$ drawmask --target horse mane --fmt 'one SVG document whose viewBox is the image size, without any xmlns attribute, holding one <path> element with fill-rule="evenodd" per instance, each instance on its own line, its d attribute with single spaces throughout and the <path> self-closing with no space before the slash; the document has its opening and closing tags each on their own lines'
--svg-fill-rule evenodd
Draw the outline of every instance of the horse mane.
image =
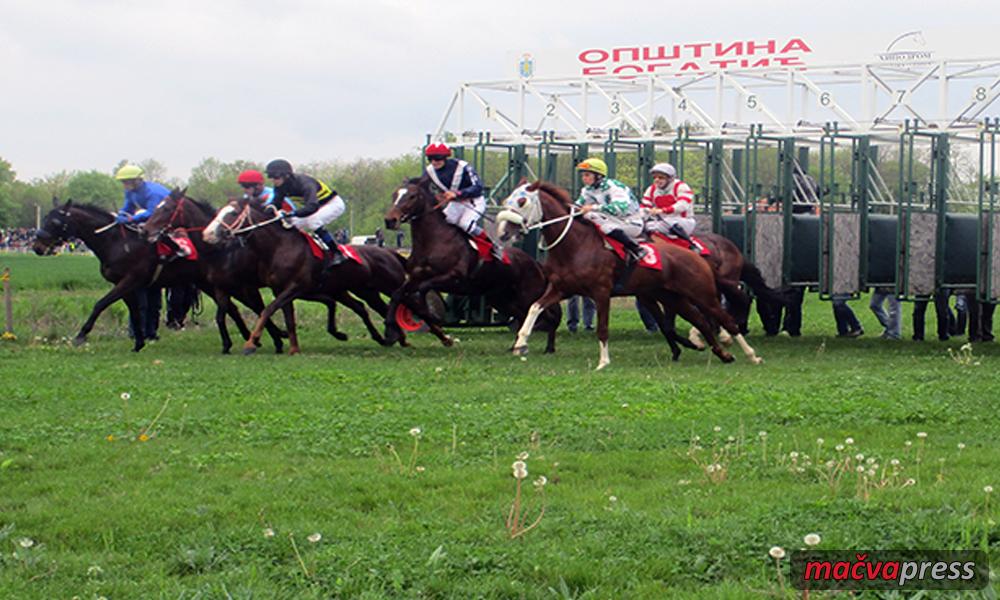
<svg viewBox="0 0 1000 600">
<path fill-rule="evenodd" d="M 79 203 L 70 201 L 68 205 L 63 207 L 59 207 L 60 209 L 65 208 L 65 209 L 78 208 L 94 216 L 99 216 L 109 218 L 114 218 L 114 213 L 106 208 L 94 204 L 86 203 Z"/>
<path fill-rule="evenodd" d="M 540 180 L 532 184 L 528 189 L 530 191 L 542 190 L 554 198 L 565 206 L 569 207 L 574 203 L 568 191 L 561 187 L 553 183 Z"/>
</svg>

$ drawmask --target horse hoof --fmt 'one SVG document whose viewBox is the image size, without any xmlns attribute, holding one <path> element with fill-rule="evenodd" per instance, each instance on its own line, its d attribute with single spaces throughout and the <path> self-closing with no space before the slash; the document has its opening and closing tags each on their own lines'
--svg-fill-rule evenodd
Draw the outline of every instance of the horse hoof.
<svg viewBox="0 0 1000 600">
<path fill-rule="evenodd" d="M 284 353 L 283 347 L 281 346 L 276 346 L 275 349 L 275 354 L 276 354 L 280 355 Z"/>
<path fill-rule="evenodd" d="M 528 346 L 515 346 L 512 350 L 512 354 L 515 356 L 524 356 L 528 354 Z"/>
<path fill-rule="evenodd" d="M 336 339 L 340 341 L 345 341 L 349 340 L 347 335 L 343 333 L 338 331 L 331 332 L 331 334 L 335 339 Z"/>
<path fill-rule="evenodd" d="M 86 337 L 82 336 L 78 336 L 74 338 L 72 343 L 74 347 L 79 347 L 86 343 Z"/>
<path fill-rule="evenodd" d="M 222 353 L 223 355 L 227 355 L 231 354 L 231 347 L 225 347 L 222 349 Z"/>
<path fill-rule="evenodd" d="M 674 362 L 678 362 L 681 354 L 680 352 L 672 352 L 671 360 Z"/>
<path fill-rule="evenodd" d="M 443 345 L 446 347 L 452 347 L 455 343 L 453 338 L 449 336 L 446 336 L 441 340 Z"/>
<path fill-rule="evenodd" d="M 293 355 L 297 355 L 301 353 L 301 350 L 297 347 L 290 347 L 288 353 L 291 357 Z"/>
<path fill-rule="evenodd" d="M 723 363 L 731 363 L 735 361 L 734 355 L 724 351 L 716 354 Z"/>
<path fill-rule="evenodd" d="M 761 364 L 764 362 L 763 358 L 756 356 L 755 356 L 751 358 L 751 363 L 757 365 Z"/>
<path fill-rule="evenodd" d="M 140 352 L 144 346 L 146 344 L 138 344 L 133 347 L 132 351 L 136 353 Z"/>
<path fill-rule="evenodd" d="M 552 347 L 546 347 L 544 354 L 553 354 L 557 351 L 556 350 L 554 346 Z"/>
<path fill-rule="evenodd" d="M 244 346 L 243 351 L 244 352 L 242 352 L 244 356 L 249 356 L 255 353 L 256 351 L 256 346 L 250 345 L 248 346 Z"/>
<path fill-rule="evenodd" d="M 599 362 L 598 366 L 596 367 L 595 371 L 599 371 L 603 369 L 609 365 L 611 361 L 607 361 L 605 362 Z"/>
</svg>

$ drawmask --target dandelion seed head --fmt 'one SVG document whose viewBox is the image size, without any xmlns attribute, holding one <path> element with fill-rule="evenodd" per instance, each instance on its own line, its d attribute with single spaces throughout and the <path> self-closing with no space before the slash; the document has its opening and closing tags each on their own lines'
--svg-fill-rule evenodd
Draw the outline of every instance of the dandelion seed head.
<svg viewBox="0 0 1000 600">
<path fill-rule="evenodd" d="M 960 450 L 962 450 L 966 448 L 966 444 L 960 442 L 957 444 L 957 448 Z"/>
<path fill-rule="evenodd" d="M 322 539 L 322 535 L 318 532 L 308 535 L 307 540 L 311 543 L 317 543 Z"/>
<path fill-rule="evenodd" d="M 263 536 L 266 538 L 272 538 L 275 536 L 275 532 L 272 528 L 268 527 L 268 528 L 263 529 Z"/>
<path fill-rule="evenodd" d="M 835 450 L 839 452 L 842 452 L 845 448 L 843 444 L 839 444 L 835 446 Z"/>
<path fill-rule="evenodd" d="M 923 439 L 927 438 L 928 433 L 921 431 L 921 432 L 917 432 L 916 435 L 917 438 Z"/>
<path fill-rule="evenodd" d="M 908 440 L 907 439 L 904 443 L 905 446 L 908 447 L 912 446 L 912 441 Z"/>
<path fill-rule="evenodd" d="M 414 427 L 409 430 L 409 434 L 414 437 L 418 437 L 421 436 L 422 432 L 421 428 L 417 427 Z"/>
<path fill-rule="evenodd" d="M 91 565 L 87 570 L 87 574 L 90 576 L 97 576 L 103 574 L 103 570 L 100 566 L 96 565 Z"/>
<path fill-rule="evenodd" d="M 891 459 L 890 461 L 890 465 L 895 467 L 900 465 L 900 461 L 897 459 Z"/>
<path fill-rule="evenodd" d="M 529 458 L 529 454 L 527 451 L 523 451 L 517 455 L 517 459 L 520 461 L 525 461 Z"/>
<path fill-rule="evenodd" d="M 766 438 L 768 434 L 767 433 L 767 432 L 762 430 L 762 431 L 759 432 L 758 435 L 760 438 Z"/>
<path fill-rule="evenodd" d="M 824 438 L 817 438 L 816 443 L 816 444 L 820 446 L 824 444 L 825 442 Z"/>
<path fill-rule="evenodd" d="M 722 431 L 720 430 L 722 430 L 721 426 L 715 426 L 713 429 L 713 431 L 717 433 Z"/>
<path fill-rule="evenodd" d="M 425 472 L 426 468 L 423 466 L 418 465 L 418 466 L 415 467 L 415 471 L 418 473 L 422 473 Z"/>
<path fill-rule="evenodd" d="M 856 471 L 859 473 L 864 473 L 866 469 L 865 468 L 864 466 L 860 465 L 859 464 L 856 468 Z"/>
<path fill-rule="evenodd" d="M 608 498 L 609 502 L 614 503 L 616 503 L 618 500 L 617 496 L 611 495 Z"/>
<path fill-rule="evenodd" d="M 804 541 L 807 546 L 817 546 L 821 541 L 821 537 L 815 533 L 811 533 L 804 536 Z"/>
<path fill-rule="evenodd" d="M 769 554 L 773 559 L 779 560 L 785 557 L 785 550 L 778 546 L 774 546 L 769 550 Z"/>
<path fill-rule="evenodd" d="M 120 397 L 123 401 L 127 401 L 130 400 L 131 396 L 129 392 L 121 392 Z"/>
<path fill-rule="evenodd" d="M 854 443 L 854 439 L 851 437 L 847 437 L 844 442 L 847 445 L 853 445 Z"/>
<path fill-rule="evenodd" d="M 34 540 L 24 537 L 19 539 L 18 543 L 20 547 L 25 549 L 30 548 L 35 544 Z"/>
<path fill-rule="evenodd" d="M 988 494 L 991 494 L 993 491 L 993 486 L 989 485 L 985 485 L 987 486 L 984 486 L 983 491 Z"/>
<path fill-rule="evenodd" d="M 544 487 L 547 483 L 547 479 L 546 477 L 542 475 L 537 478 L 533 483 L 535 487 L 540 489 L 540 488 Z"/>
</svg>

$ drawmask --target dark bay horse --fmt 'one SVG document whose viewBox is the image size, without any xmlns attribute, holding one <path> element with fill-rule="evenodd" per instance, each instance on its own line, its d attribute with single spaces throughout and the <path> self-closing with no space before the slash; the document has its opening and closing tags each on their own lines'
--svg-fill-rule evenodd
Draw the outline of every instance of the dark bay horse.
<svg viewBox="0 0 1000 600">
<path fill-rule="evenodd" d="M 75 346 L 83 344 L 100 314 L 109 306 L 119 300 L 124 300 L 128 308 L 134 336 L 134 351 L 140 351 L 145 344 L 139 312 L 138 300 L 133 293 L 154 284 L 169 287 L 194 283 L 207 294 L 214 295 L 211 286 L 201 278 L 198 265 L 192 261 L 182 260 L 164 264 L 157 255 L 155 245 L 148 242 L 133 225 L 114 224 L 115 216 L 103 208 L 85 204 L 74 204 L 71 200 L 49 212 L 36 235 L 33 248 L 38 255 L 50 254 L 63 242 L 74 237 L 82 239 L 100 260 L 102 277 L 115 285 L 111 291 L 96 302 L 90 315 L 74 339 Z M 239 313 L 233 306 L 230 316 L 242 323 Z"/>
<path fill-rule="evenodd" d="M 611 363 L 608 348 L 608 326 L 613 283 L 624 267 L 624 261 L 604 248 L 604 241 L 597 229 L 590 224 L 576 219 L 572 202 L 566 190 L 545 182 L 537 182 L 519 189 L 515 194 L 523 194 L 515 222 L 522 227 L 540 226 L 548 248 L 548 255 L 544 264 L 549 283 L 545 292 L 532 307 L 518 335 L 514 350 L 515 354 L 525 354 L 533 322 L 544 309 L 569 295 L 578 294 L 591 297 L 598 307 L 599 370 Z M 709 263 L 694 253 L 659 240 L 655 244 L 663 269 L 657 270 L 640 267 L 630 273 L 621 290 L 615 290 L 615 295 L 636 295 L 646 303 L 653 300 L 663 304 L 679 314 L 702 331 L 716 355 L 725 362 L 731 362 L 734 358 L 720 346 L 715 335 L 716 325 L 720 325 L 735 338 L 752 362 L 759 363 L 760 359 L 742 337 L 733 319 L 720 307 L 714 273 Z M 502 213 L 498 217 L 505 236 L 512 218 Z M 667 335 L 663 315 L 658 315 L 661 329 Z"/>
<path fill-rule="evenodd" d="M 203 237 L 204 228 L 212 220 L 216 211 L 211 205 L 187 197 L 183 190 L 174 189 L 169 196 L 162 201 L 140 229 L 151 244 L 172 233 L 179 232 L 185 234 L 192 242 L 198 253 L 197 263 L 203 276 L 212 286 L 215 292 L 214 299 L 217 305 L 216 320 L 222 342 L 222 352 L 227 355 L 233 345 L 226 324 L 226 316 L 229 312 L 233 297 L 259 315 L 265 305 L 259 291 L 260 285 L 257 269 L 258 258 L 247 246 L 237 243 L 217 246 L 206 243 Z M 265 325 L 278 353 L 282 353 L 284 333 L 270 321 Z M 244 340 L 249 339 L 250 332 L 241 318 L 236 324 Z"/>
<path fill-rule="evenodd" d="M 409 180 L 395 195 L 393 204 L 384 216 L 387 229 L 396 229 L 403 223 L 410 222 L 413 249 L 408 260 L 406 284 L 393 295 L 386 324 L 386 338 L 393 339 L 401 331 L 395 320 L 395 305 L 405 301 L 416 307 L 416 312 L 429 322 L 440 322 L 426 304 L 427 293 L 433 291 L 469 295 L 483 295 L 490 306 L 513 317 L 517 324 L 523 323 L 531 306 L 546 289 L 545 275 L 540 265 L 526 253 L 516 248 L 507 250 L 508 261 L 481 262 L 477 250 L 471 246 L 467 237 L 457 228 L 447 223 L 427 176 Z M 539 321 L 539 329 L 548 332 L 546 352 L 555 352 L 555 336 L 561 317 L 561 308 L 558 304 L 546 310 Z"/>
<path fill-rule="evenodd" d="M 361 317 L 373 338 L 383 344 L 395 343 L 384 340 L 369 318 L 363 304 L 351 297 L 352 292 L 383 316 L 387 307 L 380 294 L 390 294 L 402 284 L 405 276 L 404 259 L 388 249 L 352 246 L 364 264 L 349 260 L 333 267 L 325 275 L 323 271 L 324 262 L 314 257 L 308 240 L 299 230 L 286 228 L 274 212 L 264 210 L 257 203 L 244 199 L 230 200 L 205 228 L 205 241 L 213 244 L 235 236 L 243 236 L 248 247 L 257 257 L 261 283 L 273 289 L 275 298 L 262 312 L 248 342 L 244 346 L 244 353 L 252 353 L 255 347 L 253 342 L 260 337 L 262 324 L 278 309 L 284 310 L 290 339 L 290 353 L 299 351 L 291 302 L 298 298 L 328 302 L 337 301 L 352 309 Z M 431 329 L 443 339 L 443 331 Z M 400 337 L 399 342 L 405 345 L 405 339 Z"/>
</svg>

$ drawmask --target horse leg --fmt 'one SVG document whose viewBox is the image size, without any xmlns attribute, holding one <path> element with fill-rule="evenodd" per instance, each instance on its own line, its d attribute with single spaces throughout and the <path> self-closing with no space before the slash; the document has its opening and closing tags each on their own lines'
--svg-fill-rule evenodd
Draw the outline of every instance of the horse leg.
<svg viewBox="0 0 1000 600">
<path fill-rule="evenodd" d="M 674 338 L 670 334 L 669 323 L 659 303 L 653 298 L 643 295 L 637 295 L 637 298 L 641 304 L 655 319 L 660 331 L 664 336 L 671 350 L 671 355 L 672 361 L 678 361 L 681 353 L 680 348 Z"/>
<path fill-rule="evenodd" d="M 524 355 L 528 353 L 528 339 L 534 327 L 536 321 L 545 309 L 562 299 L 562 292 L 558 290 L 550 283 L 541 297 L 531 305 L 525 318 L 518 332 L 512 352 L 515 355 Z"/>
<path fill-rule="evenodd" d="M 300 349 L 298 343 L 294 309 L 294 301 L 292 300 L 282 305 L 282 309 L 289 332 L 289 355 L 295 355 L 300 353 Z"/>
<path fill-rule="evenodd" d="M 145 345 L 143 330 L 143 316 L 140 310 L 140 303 L 134 291 L 123 298 L 128 308 L 130 321 L 134 335 L 134 343 L 133 352 L 139 352 Z"/>
<path fill-rule="evenodd" d="M 264 310 L 265 305 L 257 287 L 250 287 L 245 289 L 235 296 L 238 300 L 258 315 Z M 278 327 L 270 318 L 265 325 L 275 347 L 275 353 L 279 354 L 283 353 L 283 339 L 288 335 Z M 242 336 L 246 341 L 250 336 L 250 332 L 241 318 L 237 323 Z"/>
<path fill-rule="evenodd" d="M 385 340 L 372 323 L 365 307 L 361 302 L 352 297 L 349 293 L 345 291 L 341 295 L 337 297 L 337 301 L 343 304 L 357 314 L 362 320 L 369 333 L 375 341 L 381 345 L 385 345 Z"/>
<path fill-rule="evenodd" d="M 244 345 L 243 354 L 248 355 L 255 352 L 265 324 L 277 310 L 293 300 L 299 293 L 299 285 L 292 284 L 277 295 L 275 299 L 263 309 L 249 338 Z M 289 334 L 290 354 L 293 348 L 298 353 L 297 337 L 294 331 L 294 312 L 291 313 L 292 322 L 288 322 L 289 312 L 285 312 L 286 322 Z"/>
<path fill-rule="evenodd" d="M 331 336 L 340 341 L 347 341 L 349 336 L 337 330 L 336 317 L 336 301 L 331 302 L 325 302 L 327 309 L 327 331 Z"/>
<path fill-rule="evenodd" d="M 557 331 L 562 319 L 562 311 L 560 303 L 556 303 L 546 309 L 543 313 L 543 322 L 540 328 L 543 331 L 547 331 L 547 342 L 545 352 L 546 354 L 555 353 L 556 349 L 555 343 Z"/>
<path fill-rule="evenodd" d="M 217 307 L 215 319 L 219 332 L 222 343 L 222 354 L 229 354 L 232 347 L 232 340 L 229 334 L 226 322 L 226 315 L 231 301 L 229 295 L 222 291 L 217 289 L 213 297 L 216 303 Z"/>
<path fill-rule="evenodd" d="M 707 319 L 700 309 L 702 307 L 694 305 L 688 298 L 678 297 L 674 305 L 678 313 L 701 332 L 713 352 L 717 356 L 725 363 L 733 362 L 733 356 L 721 347 L 715 334 L 716 329 L 711 322 L 711 319 Z"/>
<path fill-rule="evenodd" d="M 716 320 L 721 326 L 723 331 L 728 332 L 737 343 L 748 359 L 754 364 L 761 364 L 764 360 L 758 356 L 755 351 L 746 341 L 733 318 L 721 308 L 716 299 L 711 302 L 707 302 L 704 309 L 708 311 L 708 315 Z"/>
<path fill-rule="evenodd" d="M 90 314 L 73 341 L 74 346 L 79 346 L 85 343 L 87 335 L 92 330 L 97 319 L 107 307 L 139 289 L 140 285 L 136 278 L 126 277 L 118 282 L 108 293 L 96 302 Z M 144 344 L 144 338 L 142 328 L 141 318 L 138 314 L 138 305 L 136 300 L 135 311 L 129 306 L 130 319 L 134 319 L 133 326 L 136 344 L 135 350 L 141 349 Z"/>
<path fill-rule="evenodd" d="M 609 337 L 610 295 L 610 290 L 600 290 L 592 298 L 595 302 L 597 310 L 597 335 L 599 343 L 600 353 L 599 363 L 595 370 L 601 370 L 610 364 L 609 347 L 608 341 Z"/>
</svg>

